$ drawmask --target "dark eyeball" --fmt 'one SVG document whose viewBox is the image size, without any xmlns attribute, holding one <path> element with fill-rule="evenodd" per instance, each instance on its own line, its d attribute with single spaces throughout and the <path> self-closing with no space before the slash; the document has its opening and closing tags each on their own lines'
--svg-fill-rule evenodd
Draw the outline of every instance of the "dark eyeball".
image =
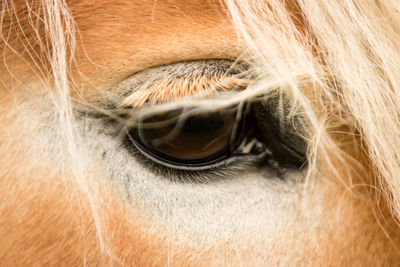
<svg viewBox="0 0 400 267">
<path fill-rule="evenodd" d="M 227 157 L 232 148 L 232 144 L 233 132 L 237 129 L 236 120 L 237 108 L 234 108 L 217 111 L 198 114 L 190 114 L 190 110 L 175 110 L 138 120 L 137 126 L 130 130 L 129 134 L 134 141 L 153 156 L 159 159 L 175 164 L 195 164 L 202 165 L 217 161 L 223 158 Z"/>
<path fill-rule="evenodd" d="M 245 104 L 244 108 L 234 107 L 222 110 L 197 113 L 193 113 L 191 109 L 187 110 L 174 110 L 159 114 L 146 117 L 140 117 L 133 128 L 129 129 L 128 135 L 133 145 L 147 157 L 160 164 L 170 168 L 189 170 L 197 170 L 211 168 L 237 159 L 245 156 L 260 160 L 264 159 L 266 163 L 271 159 L 275 160 L 282 167 L 292 167 L 301 168 L 305 166 L 306 161 L 307 141 L 298 133 L 305 131 L 301 116 L 288 117 L 291 106 L 290 102 L 285 96 L 273 95 Z"/>
</svg>

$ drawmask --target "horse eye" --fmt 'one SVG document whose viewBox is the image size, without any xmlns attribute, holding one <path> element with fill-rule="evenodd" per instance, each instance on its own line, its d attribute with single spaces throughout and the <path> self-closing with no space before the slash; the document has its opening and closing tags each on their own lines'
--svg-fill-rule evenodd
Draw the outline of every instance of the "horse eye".
<svg viewBox="0 0 400 267">
<path fill-rule="evenodd" d="M 136 125 L 129 130 L 128 135 L 133 144 L 144 154 L 154 160 L 164 165 L 175 168 L 183 167 L 184 169 L 190 166 L 194 168 L 204 166 L 209 166 L 228 158 L 230 154 L 237 144 L 242 131 L 243 119 L 238 121 L 237 118 L 238 108 L 231 108 L 217 111 L 191 114 L 191 110 L 173 110 L 165 113 L 142 118 L 140 116 Z"/>
<path fill-rule="evenodd" d="M 244 157 L 260 159 L 265 158 L 274 159 L 281 165 L 291 165 L 299 168 L 303 166 L 306 160 L 305 153 L 302 149 L 305 145 L 304 139 L 296 138 L 291 135 L 279 131 L 282 127 L 268 108 L 262 104 L 256 102 L 239 107 L 233 107 L 222 110 L 197 113 L 192 109 L 187 110 L 178 109 L 150 116 L 139 116 L 133 127 L 127 130 L 127 135 L 134 146 L 144 155 L 151 160 L 164 166 L 175 169 L 192 170 L 200 170 L 209 169 Z"/>
</svg>

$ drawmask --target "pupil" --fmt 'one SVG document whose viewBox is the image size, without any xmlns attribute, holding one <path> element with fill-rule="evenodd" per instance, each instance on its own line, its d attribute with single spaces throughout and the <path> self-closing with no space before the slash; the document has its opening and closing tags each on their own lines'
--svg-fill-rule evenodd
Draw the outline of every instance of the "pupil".
<svg viewBox="0 0 400 267">
<path fill-rule="evenodd" d="M 181 110 L 174 110 L 161 115 L 153 116 L 140 121 L 137 128 L 133 129 L 130 133 L 137 141 L 149 151 L 165 160 L 184 163 L 206 163 L 210 161 L 215 160 L 227 155 L 230 150 L 232 133 L 235 127 L 236 115 L 236 108 L 234 109 L 219 111 L 190 115 Z"/>
</svg>

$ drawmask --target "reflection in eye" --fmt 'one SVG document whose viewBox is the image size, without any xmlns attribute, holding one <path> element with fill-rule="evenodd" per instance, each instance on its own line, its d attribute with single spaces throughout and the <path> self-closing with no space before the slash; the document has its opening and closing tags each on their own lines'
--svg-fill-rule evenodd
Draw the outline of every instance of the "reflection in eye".
<svg viewBox="0 0 400 267">
<path fill-rule="evenodd" d="M 304 139 L 296 138 L 295 144 L 291 144 L 292 137 L 285 141 L 279 130 L 279 125 L 275 125 L 272 115 L 267 113 L 268 109 L 256 102 L 240 106 L 231 107 L 223 110 L 195 113 L 188 109 L 177 109 L 161 114 L 149 116 L 140 116 L 135 125 L 126 132 L 133 145 L 147 157 L 156 162 L 169 168 L 191 170 L 210 169 L 245 157 L 269 161 L 266 159 L 277 159 L 281 165 L 300 168 L 304 165 L 306 158 L 301 149 L 293 149 L 300 141 L 302 147 L 306 145 Z"/>
<path fill-rule="evenodd" d="M 187 169 L 191 167 L 195 169 L 202 167 L 212 166 L 216 163 L 221 162 L 229 156 L 232 150 L 236 148 L 239 138 L 235 138 L 237 134 L 241 135 L 243 131 L 240 120 L 237 125 L 237 108 L 197 114 L 190 114 L 190 110 L 173 110 L 166 113 L 145 118 L 139 117 L 136 127 L 132 128 L 129 132 L 129 136 L 134 145 L 140 149 L 144 154 L 158 160 L 163 165 L 167 164 L 173 168 Z"/>
<path fill-rule="evenodd" d="M 175 110 L 165 114 L 151 117 L 140 121 L 136 132 L 138 137 L 142 143 L 156 151 L 174 159 L 184 162 L 213 161 L 212 160 L 219 157 L 228 151 L 230 146 L 230 140 L 235 122 L 235 111 L 223 111 L 212 113 L 187 116 L 181 114 L 185 111 Z"/>
</svg>

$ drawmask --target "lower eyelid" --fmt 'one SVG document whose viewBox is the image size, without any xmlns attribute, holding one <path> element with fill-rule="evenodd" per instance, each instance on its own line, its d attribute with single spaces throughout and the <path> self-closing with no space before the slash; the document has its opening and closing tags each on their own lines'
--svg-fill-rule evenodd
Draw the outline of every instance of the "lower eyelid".
<svg viewBox="0 0 400 267">
<path fill-rule="evenodd" d="M 252 155 L 234 155 L 223 160 L 203 166 L 178 165 L 171 164 L 167 162 L 161 160 L 154 156 L 150 155 L 145 151 L 143 149 L 140 145 L 138 145 L 136 141 L 130 136 L 129 131 L 126 131 L 127 136 L 131 144 L 133 144 L 136 150 L 141 153 L 141 155 L 149 161 L 151 161 L 165 168 L 169 168 L 175 170 L 182 171 L 199 172 L 203 171 L 210 170 L 214 171 L 220 168 L 226 167 L 232 164 L 241 162 L 245 161 L 250 162 L 257 162 L 269 155 L 270 155 L 270 151 L 264 151 L 260 153 Z"/>
<path fill-rule="evenodd" d="M 220 165 L 213 168 L 209 168 L 205 170 L 192 170 L 188 171 L 183 169 L 172 169 L 162 165 L 158 164 L 153 161 L 149 159 L 137 150 L 128 144 L 125 144 L 133 157 L 144 167 L 151 173 L 164 179 L 170 180 L 174 182 L 185 183 L 207 183 L 220 180 L 229 177 L 236 177 L 241 174 L 256 166 L 256 160 L 249 159 L 240 161 L 233 161 L 226 164 Z"/>
</svg>

